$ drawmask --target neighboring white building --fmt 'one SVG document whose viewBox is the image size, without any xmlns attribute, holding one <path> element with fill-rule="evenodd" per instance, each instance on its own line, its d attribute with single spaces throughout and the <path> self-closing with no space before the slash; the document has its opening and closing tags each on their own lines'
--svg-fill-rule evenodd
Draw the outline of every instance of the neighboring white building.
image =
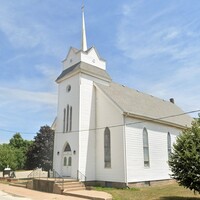
<svg viewBox="0 0 200 200">
<path fill-rule="evenodd" d="M 166 101 L 113 82 L 106 70 L 106 62 L 99 55 L 95 47 L 87 48 L 84 18 L 83 12 L 83 27 L 82 46 L 81 50 L 71 47 L 66 58 L 63 62 L 63 70 L 56 81 L 59 87 L 58 92 L 58 109 L 55 127 L 54 156 L 53 168 L 62 176 L 66 176 L 93 183 L 99 183 L 106 186 L 115 186 L 124 187 L 131 183 L 138 183 L 142 182 L 147 183 L 154 181 L 170 179 L 169 173 L 168 158 L 171 151 L 172 145 L 175 141 L 178 134 L 184 129 L 191 124 L 192 118 L 185 114 L 173 101 Z"/>
</svg>

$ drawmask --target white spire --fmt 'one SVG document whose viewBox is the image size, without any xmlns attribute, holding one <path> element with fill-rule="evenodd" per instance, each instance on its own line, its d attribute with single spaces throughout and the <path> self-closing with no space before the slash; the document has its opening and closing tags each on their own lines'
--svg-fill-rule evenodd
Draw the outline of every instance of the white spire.
<svg viewBox="0 0 200 200">
<path fill-rule="evenodd" d="M 82 9 L 82 43 L 81 47 L 83 51 L 86 51 L 87 50 L 87 46 L 86 33 L 85 26 L 84 11 L 84 4 L 83 2 Z"/>
</svg>

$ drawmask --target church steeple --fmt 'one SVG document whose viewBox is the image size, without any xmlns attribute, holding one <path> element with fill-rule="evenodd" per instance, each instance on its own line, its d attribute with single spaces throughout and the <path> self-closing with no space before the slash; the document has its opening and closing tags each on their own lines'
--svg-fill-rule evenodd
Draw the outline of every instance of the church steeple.
<svg viewBox="0 0 200 200">
<path fill-rule="evenodd" d="M 82 9 L 82 43 L 81 48 L 83 51 L 87 51 L 87 45 L 86 32 L 85 25 L 84 10 L 84 2 L 81 9 Z"/>
<path fill-rule="evenodd" d="M 81 48 L 79 49 L 72 47 L 70 49 L 66 57 L 63 61 L 63 70 L 65 70 L 81 62 L 101 69 L 106 70 L 106 61 L 100 57 L 95 47 L 93 46 L 88 49 L 87 45 L 86 30 L 85 26 L 84 9 L 84 1 L 81 8 L 82 12 L 82 33 L 81 44 Z"/>
</svg>

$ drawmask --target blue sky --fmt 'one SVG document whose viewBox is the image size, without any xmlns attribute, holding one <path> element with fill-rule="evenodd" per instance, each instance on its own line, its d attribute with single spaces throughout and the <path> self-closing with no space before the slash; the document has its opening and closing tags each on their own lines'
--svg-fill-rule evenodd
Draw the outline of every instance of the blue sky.
<svg viewBox="0 0 200 200">
<path fill-rule="evenodd" d="M 162 0 L 122 0 L 100 1 L 86 0 L 85 5 L 85 14 L 88 46 L 95 46 L 102 57 L 107 60 L 107 70 L 114 81 L 164 99 L 174 98 L 176 103 L 185 111 L 200 109 L 200 39 L 200 0 Z M 60 73 L 62 68 L 61 62 L 66 56 L 70 46 L 80 48 L 81 40 L 81 1 L 61 0 L 0 0 L 0 126 L 0 143 L 8 141 L 15 132 L 20 132 L 25 139 L 33 139 L 40 126 L 52 124 L 57 112 L 57 87 L 55 80 Z M 191 116 L 196 117 L 197 113 Z"/>
</svg>

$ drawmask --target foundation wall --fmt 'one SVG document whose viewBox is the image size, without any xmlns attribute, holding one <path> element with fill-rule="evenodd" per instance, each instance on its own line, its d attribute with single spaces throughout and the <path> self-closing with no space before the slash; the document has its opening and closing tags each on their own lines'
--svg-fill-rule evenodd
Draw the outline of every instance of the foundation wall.
<svg viewBox="0 0 200 200">
<path fill-rule="evenodd" d="M 84 184 L 89 188 L 91 186 L 95 186 L 106 187 L 121 188 L 125 188 L 130 187 L 128 188 L 140 187 L 153 186 L 160 185 L 164 185 L 171 184 L 177 182 L 173 179 L 169 179 L 165 180 L 149 181 L 140 182 L 128 183 L 128 186 L 126 183 L 118 182 L 114 182 L 98 181 L 89 181 Z"/>
</svg>

